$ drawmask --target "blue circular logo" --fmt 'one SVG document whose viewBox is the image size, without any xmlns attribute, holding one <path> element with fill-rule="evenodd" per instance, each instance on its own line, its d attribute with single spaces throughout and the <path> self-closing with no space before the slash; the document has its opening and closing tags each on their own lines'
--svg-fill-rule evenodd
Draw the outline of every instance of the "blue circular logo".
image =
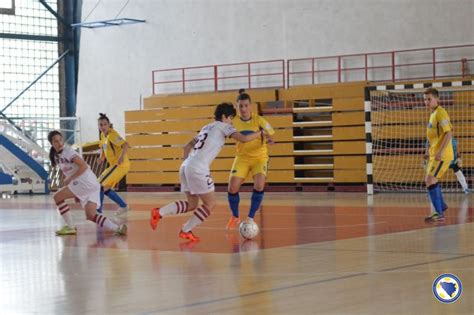
<svg viewBox="0 0 474 315">
<path fill-rule="evenodd" d="M 433 293 L 438 300 L 443 303 L 452 303 L 456 301 L 461 295 L 462 291 L 462 284 L 459 278 L 454 275 L 450 274 L 442 274 L 435 279 L 432 289 Z"/>
</svg>

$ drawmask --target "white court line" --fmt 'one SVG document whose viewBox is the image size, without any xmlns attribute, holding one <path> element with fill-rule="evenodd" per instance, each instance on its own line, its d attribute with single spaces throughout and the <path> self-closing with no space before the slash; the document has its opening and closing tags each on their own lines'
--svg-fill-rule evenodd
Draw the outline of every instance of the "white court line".
<svg viewBox="0 0 474 315">
<path fill-rule="evenodd" d="M 385 221 L 379 221 L 381 222 L 369 223 L 359 224 L 347 225 L 343 225 L 323 226 L 301 227 L 292 227 L 272 228 L 259 228 L 262 230 L 296 230 L 317 229 L 338 228 L 354 227 L 363 226 L 371 226 L 379 224 L 383 224 L 387 222 Z M 224 228 L 204 227 L 197 227 L 197 229 L 212 230 L 221 230 Z"/>
</svg>

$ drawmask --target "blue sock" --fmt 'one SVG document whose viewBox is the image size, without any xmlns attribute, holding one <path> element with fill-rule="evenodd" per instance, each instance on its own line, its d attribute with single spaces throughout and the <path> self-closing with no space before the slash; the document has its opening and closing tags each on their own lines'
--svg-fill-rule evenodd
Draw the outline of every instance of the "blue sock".
<svg viewBox="0 0 474 315">
<path fill-rule="evenodd" d="M 229 205 L 231 209 L 232 213 L 233 216 L 237 218 L 239 217 L 239 209 L 240 197 L 238 192 L 234 194 L 228 192 L 228 199 Z"/>
<path fill-rule="evenodd" d="M 436 196 L 439 200 L 439 201 L 442 206 L 442 211 L 444 214 L 444 212 L 448 207 L 444 200 L 441 188 L 441 185 L 438 183 L 436 190 L 437 195 Z"/>
<path fill-rule="evenodd" d="M 442 202 L 443 206 L 443 211 L 446 211 L 448 208 L 448 206 L 445 202 L 443 198 Z M 428 198 L 430 203 L 431 203 L 430 196 L 428 192 Z"/>
<path fill-rule="evenodd" d="M 253 219 L 262 202 L 264 194 L 264 191 L 258 191 L 254 189 L 251 198 L 251 204 L 249 214 L 248 216 Z"/>
<path fill-rule="evenodd" d="M 122 208 L 127 207 L 127 205 L 124 201 L 113 189 L 109 189 L 105 194 L 106 195 L 112 200 L 116 203 Z"/>
<path fill-rule="evenodd" d="M 98 213 L 102 213 L 103 211 L 103 207 L 104 195 L 105 195 L 103 187 L 101 187 L 100 194 L 100 204 L 97 210 Z"/>
<path fill-rule="evenodd" d="M 443 212 L 443 207 L 442 196 L 440 199 L 440 188 L 438 183 L 435 184 L 428 187 L 428 192 L 432 203 L 435 209 L 435 210 L 438 214 L 442 214 Z"/>
</svg>

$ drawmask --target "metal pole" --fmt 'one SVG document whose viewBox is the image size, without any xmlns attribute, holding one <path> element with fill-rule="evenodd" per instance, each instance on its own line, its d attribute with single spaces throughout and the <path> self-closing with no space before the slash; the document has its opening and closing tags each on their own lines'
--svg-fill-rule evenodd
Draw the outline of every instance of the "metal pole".
<svg viewBox="0 0 474 315">
<path fill-rule="evenodd" d="M 217 92 L 218 90 L 218 72 L 217 65 L 214 65 L 214 91 Z"/>
<path fill-rule="evenodd" d="M 286 61 L 282 60 L 282 65 L 283 71 L 282 76 L 283 86 L 281 87 L 285 88 L 286 85 L 285 80 L 285 62 Z"/>
<path fill-rule="evenodd" d="M 251 86 L 251 75 L 250 77 L 251 71 L 251 65 L 252 64 L 248 63 L 248 85 L 250 90 Z"/>
<path fill-rule="evenodd" d="M 367 54 L 363 55 L 365 56 L 365 80 L 367 83 L 368 79 L 368 59 Z"/>
<path fill-rule="evenodd" d="M 186 69 L 182 68 L 182 88 L 184 94 L 185 92 L 185 70 Z"/>
<path fill-rule="evenodd" d="M 392 82 L 395 82 L 395 52 L 392 51 L 391 53 L 392 65 Z"/>
<path fill-rule="evenodd" d="M 152 71 L 152 95 L 155 95 L 155 88 L 154 75 L 154 71 Z"/>
<path fill-rule="evenodd" d="M 338 83 L 342 82 L 341 81 L 341 56 L 338 56 Z"/>
<path fill-rule="evenodd" d="M 58 21 L 59 21 L 65 26 L 70 28 L 72 26 L 68 23 L 56 12 L 47 4 L 45 0 L 39 0 L 39 1 L 49 12 L 55 16 Z"/>
</svg>

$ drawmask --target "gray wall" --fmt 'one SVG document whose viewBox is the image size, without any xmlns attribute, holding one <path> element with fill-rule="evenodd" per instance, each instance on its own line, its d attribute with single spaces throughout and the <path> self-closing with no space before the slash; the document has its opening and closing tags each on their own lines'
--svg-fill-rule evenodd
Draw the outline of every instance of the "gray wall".
<svg viewBox="0 0 474 315">
<path fill-rule="evenodd" d="M 474 43 L 473 18 L 473 0 L 310 0 L 200 0 L 132 0 L 120 16 L 145 19 L 148 23 L 125 26 L 82 30 L 77 110 L 78 116 L 82 118 L 83 140 L 88 141 L 97 139 L 96 119 L 99 112 L 106 112 L 111 118 L 119 132 L 123 134 L 124 110 L 139 109 L 139 98 L 151 95 L 151 70 L 158 69 L 258 60 L 283 59 L 404 49 Z M 102 20 L 115 17 L 125 1 L 111 0 L 101 1 L 86 21 Z M 97 0 L 84 0 L 83 13 L 84 18 L 96 4 Z"/>
</svg>

